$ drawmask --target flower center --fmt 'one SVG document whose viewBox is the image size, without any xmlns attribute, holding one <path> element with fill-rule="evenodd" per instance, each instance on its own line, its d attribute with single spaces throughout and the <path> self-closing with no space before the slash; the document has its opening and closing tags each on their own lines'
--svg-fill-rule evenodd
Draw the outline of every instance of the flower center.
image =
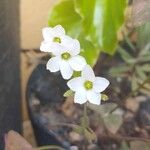
<svg viewBox="0 0 150 150">
<path fill-rule="evenodd" d="M 61 43 L 61 39 L 58 37 L 54 37 L 53 42 Z"/>
<path fill-rule="evenodd" d="M 92 89 L 93 87 L 93 83 L 90 81 L 85 81 L 84 84 L 85 89 L 88 90 Z"/>
<path fill-rule="evenodd" d="M 66 52 L 61 55 L 62 59 L 67 60 L 72 56 L 67 52 Z"/>
</svg>

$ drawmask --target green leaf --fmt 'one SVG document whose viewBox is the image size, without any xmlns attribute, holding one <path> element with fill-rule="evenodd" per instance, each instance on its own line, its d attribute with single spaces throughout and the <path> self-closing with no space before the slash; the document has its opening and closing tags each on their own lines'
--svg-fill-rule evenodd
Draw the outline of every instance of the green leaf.
<svg viewBox="0 0 150 150">
<path fill-rule="evenodd" d="M 92 66 L 94 66 L 94 65 L 96 62 L 99 56 L 100 51 L 94 47 L 94 45 L 88 40 L 87 40 L 82 36 L 79 37 L 79 38 L 82 49 L 83 47 L 83 52 L 82 50 L 81 55 L 85 57 L 88 64 Z"/>
<path fill-rule="evenodd" d="M 150 43 L 150 35 L 149 37 L 150 33 L 150 22 L 149 22 L 145 24 L 144 25 L 139 27 L 138 29 L 137 27 L 138 35 L 138 42 L 137 43 L 139 48 L 142 49 L 148 44 Z"/>
<path fill-rule="evenodd" d="M 87 39 L 91 40 L 91 41 L 95 46 L 100 48 L 105 52 L 112 54 L 114 53 L 117 45 L 118 40 L 117 39 L 117 33 L 119 29 L 123 24 L 124 20 L 124 11 L 126 7 L 127 1 L 125 0 L 116 0 L 118 1 L 112 0 L 74 0 L 75 2 L 76 12 L 82 17 L 83 21 L 83 30 L 85 34 Z"/>
<path fill-rule="evenodd" d="M 117 1 L 111 0 L 62 0 L 54 7 L 50 13 L 48 22 L 49 26 L 54 26 L 58 24 L 61 24 L 65 29 L 68 35 L 73 36 L 71 37 L 79 39 L 81 46 L 83 50 L 82 55 L 86 57 L 87 63 L 88 63 L 92 66 L 94 65 L 99 57 L 100 51 L 104 50 L 102 51 L 112 54 L 116 51 L 115 50 L 117 43 L 117 33 L 119 29 L 122 25 L 124 21 L 124 12 L 126 5 L 126 0 L 119 0 Z"/>
<path fill-rule="evenodd" d="M 136 61 L 126 50 L 121 47 L 118 47 L 118 52 L 123 60 L 127 63 L 132 64 L 136 62 Z"/>
<path fill-rule="evenodd" d="M 110 98 L 105 94 L 101 94 L 101 99 L 104 101 L 106 101 Z"/>
<path fill-rule="evenodd" d="M 94 111 L 100 114 L 100 116 L 101 114 L 103 118 L 105 116 L 115 108 L 118 106 L 114 103 L 111 103 L 105 104 L 98 106 L 100 105 L 96 105 L 89 103 L 87 104 L 88 108 L 89 108 Z"/>
<path fill-rule="evenodd" d="M 150 64 L 144 64 L 146 65 L 142 65 L 141 68 L 144 72 L 150 72 Z"/>
<path fill-rule="evenodd" d="M 143 80 L 147 79 L 146 78 L 146 75 L 142 69 L 141 66 L 136 66 L 136 71 L 139 77 Z"/>
<path fill-rule="evenodd" d="M 123 122 L 122 115 L 123 114 L 112 114 L 114 113 L 107 115 L 103 118 L 105 125 L 110 132 L 115 134 L 118 130 Z"/>
<path fill-rule="evenodd" d="M 65 97 L 69 97 L 74 95 L 74 91 L 70 90 L 69 90 L 65 92 L 63 96 Z"/>
<path fill-rule="evenodd" d="M 85 128 L 81 126 L 77 125 L 75 125 L 77 126 L 73 128 L 73 131 L 79 134 L 84 136 L 91 144 L 92 141 L 96 141 L 97 138 L 95 133 L 94 132 L 91 128 Z"/>
<path fill-rule="evenodd" d="M 129 71 L 130 71 L 132 66 L 122 65 L 120 66 L 118 66 L 110 69 L 110 71 L 109 71 L 111 75 L 115 77 L 119 77 L 123 75 L 123 74 L 128 72 Z"/>
<path fill-rule="evenodd" d="M 130 150 L 130 149 L 126 142 L 124 140 L 121 145 L 120 150 Z"/>
<path fill-rule="evenodd" d="M 65 0 L 61 1 L 54 7 L 50 13 L 48 23 L 49 26 L 54 26 L 60 24 L 63 26 L 69 35 L 75 38 L 78 37 L 81 31 L 81 17 L 75 12 L 74 7 L 74 1 L 72 0 Z"/>
<path fill-rule="evenodd" d="M 137 78 L 134 76 L 133 76 L 131 81 L 131 85 L 132 91 L 135 91 L 138 87 Z"/>
</svg>

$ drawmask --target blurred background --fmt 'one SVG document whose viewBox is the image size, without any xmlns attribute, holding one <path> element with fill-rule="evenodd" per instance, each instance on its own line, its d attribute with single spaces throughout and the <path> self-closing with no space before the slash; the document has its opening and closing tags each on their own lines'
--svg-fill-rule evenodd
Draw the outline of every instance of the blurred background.
<svg viewBox="0 0 150 150">
<path fill-rule="evenodd" d="M 65 82 L 58 74 L 53 75 L 46 72 L 44 67 L 49 57 L 48 55 L 39 51 L 40 44 L 43 39 L 41 31 L 43 27 L 48 26 L 48 21 L 50 12 L 53 7 L 58 4 L 58 0 L 15 0 L 11 1 L 7 0 L 1 0 L 0 3 L 0 150 L 4 150 L 4 143 L 6 140 L 6 133 L 10 130 L 14 130 L 18 132 L 34 147 L 38 145 L 53 144 L 57 144 L 66 148 L 67 147 L 74 144 L 81 145 L 79 141 L 81 137 L 63 128 L 60 130 L 54 128 L 49 125 L 58 117 L 62 118 L 67 122 L 70 117 L 75 113 L 71 111 L 77 109 L 81 110 L 80 106 L 74 107 L 72 103 L 64 103 L 63 93 L 66 91 Z M 113 120 L 120 125 L 114 124 L 111 128 L 109 125 L 110 132 L 116 135 L 125 135 L 125 140 L 111 135 L 99 137 L 102 147 L 97 147 L 97 149 L 108 150 L 108 149 L 117 150 L 127 150 L 128 141 L 142 141 L 150 143 L 150 83 L 149 77 L 150 75 L 150 15 L 150 2 L 145 0 L 137 0 L 133 1 L 129 1 L 125 13 L 125 24 L 121 31 L 116 33 L 117 35 L 118 45 L 113 56 L 103 52 L 102 51 L 94 68 L 96 74 L 108 77 L 112 82 L 110 89 L 106 92 L 110 98 L 110 102 L 117 104 L 117 107 L 122 110 L 118 112 L 121 114 L 123 119 Z M 54 104 L 55 108 L 61 107 L 61 109 L 56 112 L 51 112 L 46 106 L 53 107 L 53 105 L 48 104 L 54 99 L 55 95 L 57 95 L 55 99 L 59 101 L 61 99 L 60 104 Z M 132 150 L 143 147 L 143 143 L 131 143 Z M 64 135 L 72 138 L 72 142 L 67 143 L 67 138 L 63 139 Z M 96 132 L 105 132 L 105 130 L 101 131 L 96 130 L 97 125 L 93 124 Z M 149 145 L 145 146 L 143 150 L 148 150 L 150 149 Z M 50 132 L 54 130 L 56 134 L 55 136 Z M 93 56 L 91 52 L 87 57 Z M 64 116 L 60 116 L 60 112 L 64 114 Z M 48 128 L 50 130 L 45 130 L 45 126 Z M 87 150 L 94 150 L 94 148 L 90 148 Z M 54 23 L 49 21 L 49 25 Z M 116 107 L 111 107 L 111 111 Z M 37 124 L 41 124 L 41 126 L 37 126 Z M 51 141 L 49 144 L 49 137 Z M 46 84 L 48 82 L 51 84 Z"/>
</svg>

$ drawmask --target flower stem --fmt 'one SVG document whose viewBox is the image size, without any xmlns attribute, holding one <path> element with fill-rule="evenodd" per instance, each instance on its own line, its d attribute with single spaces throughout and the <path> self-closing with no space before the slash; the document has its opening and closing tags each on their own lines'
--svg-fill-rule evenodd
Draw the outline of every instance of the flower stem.
<svg viewBox="0 0 150 150">
<path fill-rule="evenodd" d="M 85 103 L 84 106 L 84 115 L 83 113 L 84 117 L 83 115 L 84 119 L 84 128 L 87 128 L 88 119 L 87 112 L 87 103 Z"/>
</svg>

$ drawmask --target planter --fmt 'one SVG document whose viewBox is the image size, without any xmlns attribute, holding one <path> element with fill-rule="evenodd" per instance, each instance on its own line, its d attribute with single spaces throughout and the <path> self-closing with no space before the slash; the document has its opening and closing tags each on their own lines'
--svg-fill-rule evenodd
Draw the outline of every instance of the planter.
<svg viewBox="0 0 150 150">
<path fill-rule="evenodd" d="M 67 124 L 71 125 L 72 123 L 75 124 L 79 124 L 80 120 L 80 119 L 83 115 L 83 106 L 77 104 L 71 103 L 71 98 L 69 103 L 67 104 L 63 104 L 65 103 L 64 99 L 63 94 L 67 89 L 65 81 L 64 81 L 59 73 L 50 73 L 50 72 L 46 70 L 45 64 L 39 64 L 32 73 L 29 79 L 27 87 L 27 97 L 29 113 L 33 127 L 36 139 L 39 146 L 48 145 L 57 145 L 61 146 L 67 150 L 71 146 L 77 145 L 78 147 L 82 147 L 82 145 L 87 145 L 83 138 L 74 132 L 73 133 L 72 127 L 68 126 L 67 125 Z M 95 119 L 99 116 L 95 116 L 98 115 L 92 112 L 94 111 L 89 111 L 88 115 L 89 115 L 92 128 L 96 129 L 98 125 L 100 129 L 102 126 L 98 124 L 97 120 Z M 118 146 L 117 142 L 115 140 L 107 138 L 106 140 L 105 138 L 101 141 L 107 148 L 111 148 L 111 147 L 114 143 Z M 87 150 L 98 150 L 102 149 L 98 146 L 102 143 L 97 142 L 99 143 L 95 144 L 90 144 Z M 104 137 L 100 137 L 100 139 L 102 138 Z M 74 114 L 76 115 L 71 115 Z"/>
<path fill-rule="evenodd" d="M 33 96 L 35 96 L 34 98 L 40 99 L 41 100 L 40 103 L 42 106 L 49 104 L 49 102 L 54 105 L 57 103 L 61 103 L 61 102 L 63 99 L 63 94 L 65 90 L 66 92 L 67 87 L 61 85 L 65 85 L 65 81 L 61 78 L 60 74 L 53 74 L 46 70 L 45 65 L 39 64 L 35 70 L 34 70 L 29 79 L 27 87 L 27 96 L 28 104 L 29 116 L 30 116 L 34 131 L 37 142 L 39 146 L 48 145 L 58 145 L 68 149 L 68 145 L 67 145 L 62 141 L 59 140 L 57 134 L 56 136 L 55 132 L 51 131 L 46 128 L 47 120 L 36 114 L 35 112 L 38 111 L 38 105 L 37 108 L 33 108 L 33 103 L 39 102 L 35 100 L 34 102 L 33 97 Z M 58 88 L 61 87 L 60 89 Z"/>
</svg>

